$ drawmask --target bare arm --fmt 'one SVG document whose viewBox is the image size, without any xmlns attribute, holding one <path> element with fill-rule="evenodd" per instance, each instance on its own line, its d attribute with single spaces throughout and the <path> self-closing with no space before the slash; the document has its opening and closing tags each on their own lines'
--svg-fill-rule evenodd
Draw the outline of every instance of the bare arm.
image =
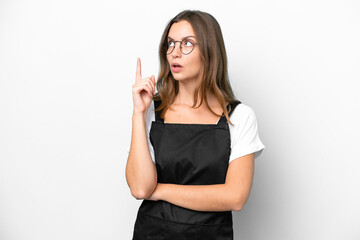
<svg viewBox="0 0 360 240">
<path fill-rule="evenodd" d="M 146 117 L 147 111 L 151 103 L 153 95 L 155 91 L 155 77 L 141 79 L 141 62 L 138 58 L 136 76 L 136 81 L 133 87 L 133 93 L 134 109 L 132 119 L 132 132 L 130 150 L 126 166 L 126 180 L 133 196 L 138 199 L 142 199 L 150 197 L 156 187 L 157 181 L 157 174 L 154 162 L 152 161 L 147 140 L 146 127 Z"/>
<path fill-rule="evenodd" d="M 182 207 L 199 211 L 227 211 L 231 210 L 236 211 L 240 211 L 245 204 L 248 198 L 252 184 L 254 164 L 254 153 L 233 160 L 229 165 L 225 184 L 207 185 L 189 185 L 167 184 L 158 184 L 153 194 L 148 200 L 163 200 Z"/>
</svg>

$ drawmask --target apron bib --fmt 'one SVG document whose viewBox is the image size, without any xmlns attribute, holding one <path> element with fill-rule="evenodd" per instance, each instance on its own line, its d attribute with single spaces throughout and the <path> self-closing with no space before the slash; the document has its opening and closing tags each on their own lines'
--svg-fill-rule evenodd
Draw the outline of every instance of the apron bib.
<svg viewBox="0 0 360 240">
<path fill-rule="evenodd" d="M 226 176 L 231 147 L 229 127 L 225 116 L 221 117 L 217 124 L 188 124 L 166 123 L 160 116 L 161 112 L 155 112 L 155 119 L 152 123 L 150 131 L 150 140 L 154 149 L 156 166 L 158 179 L 158 183 L 166 183 L 186 185 L 200 185 L 223 184 L 225 183 Z M 133 240 L 233 240 L 232 211 L 196 211 L 178 206 L 165 201 L 157 201 L 143 200 L 138 212 L 134 228 Z M 238 101 L 227 105 L 227 110 L 231 106 L 230 116 L 237 105 L 242 102 Z M 155 109 L 160 105 L 161 101 L 154 101 Z"/>
</svg>

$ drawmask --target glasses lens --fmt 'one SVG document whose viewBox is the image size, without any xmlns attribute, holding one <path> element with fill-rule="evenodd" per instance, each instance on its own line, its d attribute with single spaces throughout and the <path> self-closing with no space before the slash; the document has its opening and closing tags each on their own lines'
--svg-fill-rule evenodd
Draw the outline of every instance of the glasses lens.
<svg viewBox="0 0 360 240">
<path fill-rule="evenodd" d="M 173 43 L 172 45 L 168 44 L 167 47 L 167 54 L 169 54 L 173 51 L 174 47 L 173 45 L 172 47 Z"/>
<path fill-rule="evenodd" d="M 188 54 L 192 51 L 194 47 L 194 43 L 190 40 L 183 40 L 181 43 L 182 53 L 184 54 Z"/>
<path fill-rule="evenodd" d="M 189 40 L 183 40 L 180 44 L 181 51 L 183 54 L 187 54 L 191 53 L 195 45 L 195 43 L 193 41 Z M 167 44 L 167 54 L 171 54 L 176 46 L 176 41 L 169 41 Z"/>
</svg>

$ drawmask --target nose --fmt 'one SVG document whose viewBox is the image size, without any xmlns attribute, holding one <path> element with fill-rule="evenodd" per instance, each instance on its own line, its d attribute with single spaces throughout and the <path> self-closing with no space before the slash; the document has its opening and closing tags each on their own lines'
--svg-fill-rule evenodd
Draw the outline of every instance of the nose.
<svg viewBox="0 0 360 240">
<path fill-rule="evenodd" d="M 177 49 L 176 45 L 178 42 L 173 43 L 175 44 L 174 48 L 171 54 L 173 57 L 179 56 L 177 57 L 181 56 L 182 52 L 181 54 L 181 48 L 180 50 L 181 46 L 181 44 L 179 41 L 179 46 Z"/>
</svg>

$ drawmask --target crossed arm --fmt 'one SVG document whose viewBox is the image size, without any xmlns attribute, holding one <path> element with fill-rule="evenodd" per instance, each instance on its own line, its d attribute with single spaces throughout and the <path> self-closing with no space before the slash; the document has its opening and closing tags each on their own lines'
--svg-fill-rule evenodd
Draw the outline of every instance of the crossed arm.
<svg viewBox="0 0 360 240">
<path fill-rule="evenodd" d="M 191 185 L 163 184 L 157 183 L 157 175 L 155 165 L 151 159 L 146 138 L 145 125 L 145 115 L 133 116 L 133 124 L 131 146 L 126 168 L 126 178 L 132 194 L 136 199 L 163 200 L 182 207 L 199 211 L 230 211 L 228 210 L 239 211 L 244 206 L 249 196 L 252 183 L 254 167 L 254 153 L 237 158 L 230 162 L 226 176 L 225 184 L 207 185 Z"/>
<path fill-rule="evenodd" d="M 224 184 L 206 185 L 189 185 L 167 184 L 158 183 L 154 191 L 151 196 L 146 199 L 150 200 L 163 200 L 182 207 L 199 211 L 227 211 L 231 210 L 236 211 L 240 211 L 245 204 L 249 196 L 252 183 L 254 167 L 254 153 L 233 160 L 230 162 L 226 176 L 226 180 Z"/>
</svg>

